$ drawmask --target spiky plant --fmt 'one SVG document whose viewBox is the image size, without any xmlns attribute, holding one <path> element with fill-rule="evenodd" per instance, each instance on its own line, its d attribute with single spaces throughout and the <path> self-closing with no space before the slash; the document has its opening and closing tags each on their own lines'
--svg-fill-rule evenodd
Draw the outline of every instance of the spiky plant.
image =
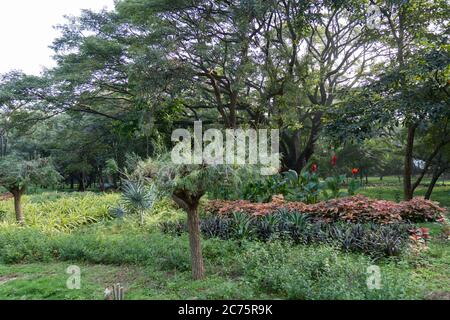
<svg viewBox="0 0 450 320">
<path fill-rule="evenodd" d="M 142 227 L 144 224 L 144 216 L 146 211 L 151 209 L 156 199 L 156 193 L 153 185 L 146 186 L 140 181 L 126 181 L 124 182 L 122 198 L 123 206 L 126 208 L 128 212 L 134 213 L 138 213 L 140 216 L 140 223 Z"/>
</svg>

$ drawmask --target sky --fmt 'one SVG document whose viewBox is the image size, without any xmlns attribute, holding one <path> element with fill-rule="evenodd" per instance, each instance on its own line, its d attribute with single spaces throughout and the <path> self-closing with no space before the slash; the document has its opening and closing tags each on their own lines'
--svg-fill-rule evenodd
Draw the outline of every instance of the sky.
<svg viewBox="0 0 450 320">
<path fill-rule="evenodd" d="M 98 11 L 104 8 L 112 9 L 114 6 L 114 0 L 2 0 L 0 3 L 0 74 L 13 70 L 21 70 L 28 74 L 38 75 L 44 67 L 50 68 L 55 65 L 51 57 L 53 53 L 48 47 L 58 35 L 58 31 L 54 30 L 53 26 L 64 23 L 64 15 L 79 15 L 81 9 L 90 9 Z"/>
</svg>

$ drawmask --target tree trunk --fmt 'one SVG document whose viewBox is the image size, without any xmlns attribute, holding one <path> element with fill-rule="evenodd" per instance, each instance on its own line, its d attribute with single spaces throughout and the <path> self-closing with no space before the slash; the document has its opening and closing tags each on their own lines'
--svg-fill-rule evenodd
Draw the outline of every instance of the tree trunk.
<svg viewBox="0 0 450 320">
<path fill-rule="evenodd" d="M 21 200 L 24 190 L 22 189 L 15 189 L 11 191 L 14 197 L 14 203 L 16 218 L 17 222 L 21 225 L 24 225 L 25 222 L 23 213 L 22 211 Z"/>
<path fill-rule="evenodd" d="M 201 246 L 200 217 L 199 219 L 198 208 L 200 199 L 203 194 L 195 195 L 191 195 L 183 190 L 179 192 L 174 192 L 172 195 L 173 200 L 187 213 L 188 217 L 188 226 L 189 236 L 191 255 L 192 275 L 195 280 L 204 279 L 204 265 Z"/>
<path fill-rule="evenodd" d="M 407 140 L 404 161 L 404 171 L 403 175 L 404 193 L 404 200 L 407 201 L 412 199 L 413 197 L 412 181 L 411 180 L 413 164 L 413 152 L 415 133 L 417 127 L 416 123 L 408 127 Z"/>
<path fill-rule="evenodd" d="M 81 192 L 85 192 L 86 188 L 85 183 L 85 175 L 86 174 L 82 173 L 81 172 L 79 180 L 79 184 L 78 191 Z"/>
<path fill-rule="evenodd" d="M 104 180 L 102 176 L 103 175 L 100 175 L 99 180 L 99 187 L 101 192 L 105 192 L 105 185 Z"/>
<path fill-rule="evenodd" d="M 190 247 L 191 253 L 192 273 L 194 280 L 204 279 L 204 265 L 201 246 L 200 223 L 199 215 L 196 207 L 192 207 L 188 212 L 188 224 Z"/>
<path fill-rule="evenodd" d="M 432 180 L 431 180 L 425 195 L 425 199 L 429 200 L 430 199 L 434 188 L 438 180 L 445 170 L 445 168 L 439 170 L 435 170 L 433 173 Z"/>
</svg>

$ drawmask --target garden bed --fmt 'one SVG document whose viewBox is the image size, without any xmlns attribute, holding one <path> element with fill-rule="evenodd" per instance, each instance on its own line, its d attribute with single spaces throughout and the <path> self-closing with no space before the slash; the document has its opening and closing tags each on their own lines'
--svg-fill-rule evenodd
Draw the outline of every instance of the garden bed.
<svg viewBox="0 0 450 320">
<path fill-rule="evenodd" d="M 334 199 L 309 205 L 302 202 L 286 202 L 282 195 L 273 196 L 271 203 L 254 203 L 244 200 L 231 201 L 217 200 L 210 201 L 204 210 L 208 213 L 223 215 L 229 215 L 239 211 L 254 216 L 262 216 L 272 214 L 282 209 L 292 212 L 296 212 L 310 215 L 326 222 L 333 222 L 340 221 L 364 223 L 370 222 L 386 224 L 393 223 L 398 223 L 403 221 L 410 222 L 431 222 L 436 221 L 441 222 L 445 221 L 444 215 L 447 209 L 442 208 L 435 202 L 421 198 L 415 198 L 410 201 L 405 201 L 398 203 L 392 201 L 380 200 L 373 200 L 361 195 L 350 197 Z"/>
</svg>

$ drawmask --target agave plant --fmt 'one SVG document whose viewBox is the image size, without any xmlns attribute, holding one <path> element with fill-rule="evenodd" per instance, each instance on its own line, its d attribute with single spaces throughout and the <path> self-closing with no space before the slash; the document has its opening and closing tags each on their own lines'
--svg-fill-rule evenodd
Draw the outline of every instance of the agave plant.
<svg viewBox="0 0 450 320">
<path fill-rule="evenodd" d="M 133 213 L 138 213 L 140 216 L 140 224 L 144 226 L 144 215 L 146 211 L 152 208 L 156 199 L 156 192 L 152 184 L 147 188 L 142 182 L 126 181 L 123 188 L 122 202 L 127 211 Z"/>
</svg>

